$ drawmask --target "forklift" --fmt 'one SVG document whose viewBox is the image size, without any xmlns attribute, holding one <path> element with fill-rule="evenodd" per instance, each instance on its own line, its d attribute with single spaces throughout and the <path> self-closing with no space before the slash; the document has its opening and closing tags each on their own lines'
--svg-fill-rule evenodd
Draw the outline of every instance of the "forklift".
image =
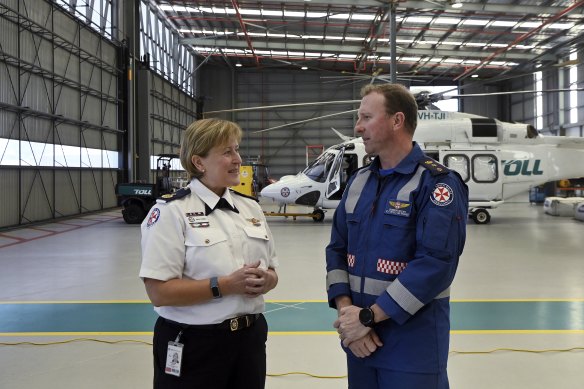
<svg viewBox="0 0 584 389">
<path fill-rule="evenodd" d="M 176 154 L 161 154 L 157 157 L 156 178 L 156 183 L 146 183 L 138 182 L 117 184 L 115 189 L 118 199 L 118 203 L 122 208 L 122 213 L 124 221 L 129 224 L 139 224 L 143 221 L 151 207 L 155 204 L 157 198 L 163 195 L 172 193 L 179 189 L 182 185 L 180 179 L 171 179 L 170 175 L 171 161 L 180 157 Z"/>
</svg>

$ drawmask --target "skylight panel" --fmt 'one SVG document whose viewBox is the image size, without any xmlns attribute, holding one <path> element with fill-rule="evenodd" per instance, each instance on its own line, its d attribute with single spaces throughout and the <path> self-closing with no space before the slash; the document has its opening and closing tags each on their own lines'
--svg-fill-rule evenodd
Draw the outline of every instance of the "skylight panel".
<svg viewBox="0 0 584 389">
<path fill-rule="evenodd" d="M 447 45 L 460 46 L 464 43 L 461 41 L 443 41 L 445 42 L 440 42 L 440 45 Z"/>
<path fill-rule="evenodd" d="M 483 26 L 484 26 L 489 23 L 489 20 L 483 19 L 467 19 L 462 22 L 463 25 Z"/>
<path fill-rule="evenodd" d="M 448 25 L 454 25 L 460 23 L 461 19 L 460 18 L 440 17 L 433 22 L 433 24 Z"/>
<path fill-rule="evenodd" d="M 430 17 L 413 16 L 405 18 L 404 23 L 410 23 L 427 24 L 431 22 L 432 20 L 432 18 Z"/>
<path fill-rule="evenodd" d="M 498 27 L 513 27 L 517 25 L 519 23 L 512 21 L 495 21 L 490 25 Z"/>
<path fill-rule="evenodd" d="M 547 26 L 545 26 L 549 29 L 561 29 L 563 30 L 572 28 L 574 25 L 574 23 L 554 23 Z"/>
<path fill-rule="evenodd" d="M 337 19 L 348 20 L 350 16 L 351 20 L 357 20 L 370 21 L 374 20 L 375 16 L 375 14 L 360 14 L 356 13 L 352 14 L 342 13 L 338 13 L 340 14 L 331 14 L 330 17 L 332 19 Z"/>
<path fill-rule="evenodd" d="M 284 16 L 287 17 L 298 17 L 303 18 L 305 17 L 305 13 L 304 12 L 296 11 L 289 11 L 285 10 L 284 12 Z"/>
<path fill-rule="evenodd" d="M 258 9 L 250 9 L 248 8 L 244 9 L 240 8 L 239 10 L 242 15 L 248 15 L 259 16 L 261 15 L 261 11 Z"/>
<path fill-rule="evenodd" d="M 263 10 L 262 8 L 261 13 L 263 16 L 267 16 L 282 17 L 282 13 L 281 11 L 273 10 Z"/>
</svg>

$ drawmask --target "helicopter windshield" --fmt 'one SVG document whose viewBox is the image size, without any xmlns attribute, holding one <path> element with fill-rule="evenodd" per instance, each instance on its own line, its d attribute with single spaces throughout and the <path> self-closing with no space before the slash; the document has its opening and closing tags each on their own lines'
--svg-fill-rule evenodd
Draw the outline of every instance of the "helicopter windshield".
<svg viewBox="0 0 584 389">
<path fill-rule="evenodd" d="M 335 157 L 335 154 L 330 152 L 326 152 L 323 154 L 309 165 L 303 172 L 306 176 L 313 180 L 317 182 L 325 182 L 327 176 Z"/>
</svg>

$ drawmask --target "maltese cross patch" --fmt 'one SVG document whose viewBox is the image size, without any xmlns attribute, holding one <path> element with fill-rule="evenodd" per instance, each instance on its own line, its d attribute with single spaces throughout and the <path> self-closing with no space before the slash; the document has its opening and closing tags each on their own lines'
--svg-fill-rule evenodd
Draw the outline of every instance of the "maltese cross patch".
<svg viewBox="0 0 584 389">
<path fill-rule="evenodd" d="M 433 203 L 438 206 L 447 206 L 453 201 L 454 193 L 451 187 L 443 183 L 437 183 L 430 197 Z"/>
</svg>

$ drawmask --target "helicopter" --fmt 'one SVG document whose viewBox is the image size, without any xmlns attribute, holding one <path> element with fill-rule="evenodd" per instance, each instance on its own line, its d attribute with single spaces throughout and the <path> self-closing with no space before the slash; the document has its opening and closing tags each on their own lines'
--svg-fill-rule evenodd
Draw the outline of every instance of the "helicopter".
<svg viewBox="0 0 584 389">
<path fill-rule="evenodd" d="M 510 198 L 528 190 L 532 187 L 552 181 L 584 175 L 584 166 L 573 162 L 584 160 L 584 138 L 559 136 L 546 137 L 540 134 L 532 125 L 506 122 L 473 114 L 432 110 L 419 110 L 418 115 L 418 125 L 413 138 L 429 156 L 459 173 L 469 188 L 469 217 L 477 224 L 488 224 L 492 218 L 487 209 L 494 209 Z M 349 177 L 358 169 L 369 164 L 374 156 L 366 153 L 362 138 L 354 138 L 343 135 L 333 129 L 344 141 L 325 150 L 317 159 L 296 175 L 284 176 L 278 181 L 265 187 L 260 193 L 262 197 L 272 199 L 280 205 L 294 204 L 314 207 L 313 219 L 321 222 L 324 218 L 324 210 L 337 208 Z"/>
</svg>

